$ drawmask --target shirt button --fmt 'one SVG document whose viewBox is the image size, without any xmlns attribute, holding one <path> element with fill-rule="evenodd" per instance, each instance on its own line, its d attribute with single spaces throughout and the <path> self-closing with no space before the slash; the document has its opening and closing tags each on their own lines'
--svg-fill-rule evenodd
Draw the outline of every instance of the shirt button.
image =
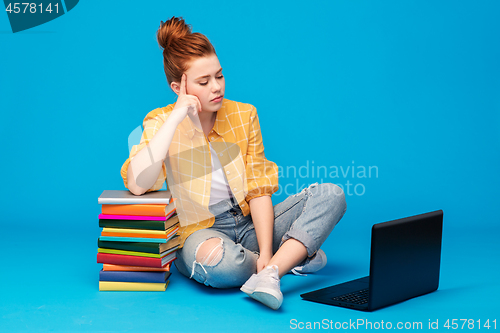
<svg viewBox="0 0 500 333">
<path fill-rule="evenodd" d="M 229 176 L 230 172 L 231 171 L 226 171 L 226 175 L 227 173 Z"/>
<path fill-rule="evenodd" d="M 236 192 L 237 190 L 237 188 L 233 188 L 233 191 Z"/>
<path fill-rule="evenodd" d="M 223 153 L 220 153 L 221 158 L 223 155 Z"/>
<path fill-rule="evenodd" d="M 241 204 L 241 207 L 244 207 L 245 205 L 246 204 Z"/>
</svg>

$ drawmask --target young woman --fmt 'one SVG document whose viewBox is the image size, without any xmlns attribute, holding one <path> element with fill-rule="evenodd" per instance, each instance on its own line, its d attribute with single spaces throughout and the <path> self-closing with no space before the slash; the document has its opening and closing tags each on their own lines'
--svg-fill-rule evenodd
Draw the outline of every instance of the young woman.
<svg viewBox="0 0 500 333">
<path fill-rule="evenodd" d="M 296 273 L 311 273 L 323 268 L 326 263 L 326 256 L 320 247 L 346 211 L 345 195 L 338 186 L 329 183 L 321 184 L 315 183 L 273 207 L 271 195 L 278 190 L 278 169 L 276 164 L 266 159 L 256 108 L 250 104 L 237 102 L 224 98 L 225 81 L 219 61 L 213 46 L 203 34 L 193 32 L 182 18 L 173 17 L 159 27 L 156 38 L 163 51 L 164 70 L 170 87 L 178 96 L 175 103 L 151 111 L 143 121 L 144 131 L 139 145 L 134 146 L 121 171 L 125 186 L 135 195 L 160 189 L 165 181 L 174 197 L 181 227 L 179 231 L 181 246 L 177 253 L 176 268 L 184 275 L 208 286 L 219 288 L 239 287 L 251 297 L 274 309 L 280 308 L 283 298 L 280 288 L 280 278 L 291 270 Z"/>
</svg>

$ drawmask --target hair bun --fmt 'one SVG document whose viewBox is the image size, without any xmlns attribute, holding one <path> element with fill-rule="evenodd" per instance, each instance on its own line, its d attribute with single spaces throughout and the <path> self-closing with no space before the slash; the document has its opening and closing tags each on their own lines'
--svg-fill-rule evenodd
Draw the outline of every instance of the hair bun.
<svg viewBox="0 0 500 333">
<path fill-rule="evenodd" d="M 161 21 L 160 27 L 157 31 L 157 39 L 159 46 L 163 49 L 167 49 L 170 45 L 175 44 L 175 41 L 182 38 L 187 35 L 191 34 L 191 26 L 185 23 L 184 19 L 181 17 L 177 17 L 173 16 L 173 17 L 165 22 Z"/>
</svg>

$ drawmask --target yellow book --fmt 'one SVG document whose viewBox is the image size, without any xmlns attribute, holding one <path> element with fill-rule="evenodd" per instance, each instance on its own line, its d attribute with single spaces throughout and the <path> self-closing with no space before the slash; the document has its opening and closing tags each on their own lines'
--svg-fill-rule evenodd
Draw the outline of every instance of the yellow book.
<svg viewBox="0 0 500 333">
<path fill-rule="evenodd" d="M 99 281 L 99 290 L 102 291 L 165 291 L 168 285 L 169 281 L 165 283 L 149 283 L 127 282 L 121 282 L 103 281 Z"/>
</svg>

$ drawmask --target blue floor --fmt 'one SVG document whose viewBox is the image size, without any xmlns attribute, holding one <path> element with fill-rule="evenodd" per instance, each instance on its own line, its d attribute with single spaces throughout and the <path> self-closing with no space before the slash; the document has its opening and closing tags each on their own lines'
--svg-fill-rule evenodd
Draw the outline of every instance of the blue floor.
<svg viewBox="0 0 500 333">
<path fill-rule="evenodd" d="M 144 1 L 82 1 L 66 15 L 24 32 L 13 34 L 7 13 L 0 14 L 0 78 L 2 209 L 0 220 L 0 332 L 52 331 L 57 332 L 97 331 L 166 332 L 270 332 L 316 330 L 352 330 L 383 329 L 399 327 L 432 331 L 498 331 L 500 316 L 500 226 L 498 217 L 500 178 L 500 46 L 498 42 L 500 1 L 214 1 Z M 201 32 L 213 43 L 226 76 L 225 98 L 256 106 L 267 158 L 280 166 L 280 192 L 273 195 L 274 205 L 312 182 L 332 182 L 346 186 L 348 210 L 322 248 L 329 255 L 326 269 L 306 277 L 286 275 L 282 280 L 284 302 L 279 311 L 270 310 L 237 290 L 213 290 L 181 276 L 174 268 L 166 292 L 98 292 L 98 276 L 101 265 L 96 263 L 99 206 L 96 199 L 104 189 L 125 189 L 118 170 L 129 155 L 127 138 L 151 110 L 174 103 L 178 96 L 169 89 L 155 33 L 162 21 L 182 16 L 195 32 Z M 444 210 L 444 232 L 440 287 L 436 292 L 370 313 L 302 301 L 299 294 L 368 275 L 371 224 L 436 209 Z M 373 177 L 360 170 L 376 168 Z"/>
<path fill-rule="evenodd" d="M 360 324 L 356 329 L 363 330 L 390 325 L 395 329 L 398 324 L 415 328 L 429 329 L 429 323 L 438 320 L 440 331 L 449 330 L 443 327 L 447 319 L 455 319 L 460 328 L 464 322 L 458 319 L 474 319 L 474 325 L 469 328 L 478 329 L 478 319 L 484 331 L 489 331 L 483 326 L 489 318 L 490 330 L 494 331 L 494 320 L 500 321 L 498 299 L 500 295 L 499 270 L 500 247 L 497 240 L 498 232 L 494 230 L 476 230 L 472 233 L 446 226 L 445 218 L 440 287 L 436 292 L 370 313 L 362 312 L 303 301 L 299 294 L 367 275 L 369 266 L 369 247 L 370 229 L 358 231 L 356 240 L 348 241 L 343 238 L 353 234 L 354 228 L 345 223 L 338 226 L 323 247 L 329 258 L 326 268 L 316 274 L 305 277 L 287 275 L 282 279 L 283 305 L 278 311 L 271 310 L 252 300 L 238 290 L 215 290 L 196 283 L 182 276 L 173 268 L 167 292 L 98 292 L 98 275 L 101 265 L 95 263 L 97 237 L 101 229 L 91 227 L 79 229 L 72 227 L 66 230 L 36 225 L 31 229 L 11 227 L 2 232 L 0 246 L 3 256 L 0 284 L 3 288 L 0 303 L 0 331 L 10 332 L 27 331 L 114 331 L 223 332 L 228 331 L 249 332 L 260 330 L 274 332 L 307 329 L 309 324 L 319 330 L 329 329 L 355 322 Z M 469 331 L 467 322 L 463 329 Z"/>
</svg>

